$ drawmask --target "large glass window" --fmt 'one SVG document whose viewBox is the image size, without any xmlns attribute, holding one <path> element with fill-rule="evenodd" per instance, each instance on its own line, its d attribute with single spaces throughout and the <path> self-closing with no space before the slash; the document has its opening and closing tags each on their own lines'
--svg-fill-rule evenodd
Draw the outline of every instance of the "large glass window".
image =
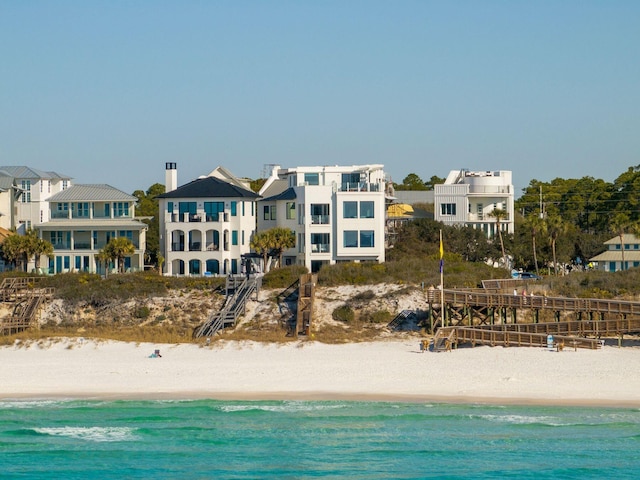
<svg viewBox="0 0 640 480">
<path fill-rule="evenodd" d="M 114 202 L 114 216 L 117 217 L 125 217 L 129 216 L 129 203 L 127 202 Z"/>
<path fill-rule="evenodd" d="M 374 247 L 374 231 L 372 230 L 362 230 L 364 231 L 360 231 L 360 247 L 364 248 L 367 247 Z"/>
<path fill-rule="evenodd" d="M 204 202 L 204 209 L 206 217 L 206 222 L 215 222 L 219 221 L 219 216 L 224 210 L 224 202 Z"/>
<path fill-rule="evenodd" d="M 345 201 L 343 205 L 343 218 L 357 218 L 358 214 L 358 202 L 354 201 Z"/>
<path fill-rule="evenodd" d="M 374 218 L 374 202 L 372 201 L 364 201 L 360 202 L 360 218 Z"/>
<path fill-rule="evenodd" d="M 237 230 L 233 230 L 232 233 L 232 245 L 238 245 L 238 232 Z"/>
<path fill-rule="evenodd" d="M 343 237 L 344 247 L 347 248 L 353 248 L 358 247 L 358 232 L 356 231 L 344 231 L 343 233 Z"/>
<path fill-rule="evenodd" d="M 312 224 L 329 224 L 329 204 L 311 204 L 311 214 Z"/>
<path fill-rule="evenodd" d="M 304 177 L 305 184 L 310 185 L 319 185 L 319 174 L 317 173 L 306 173 L 305 172 Z"/>
<path fill-rule="evenodd" d="M 89 211 L 89 203 L 87 202 L 80 202 L 76 204 L 77 208 L 77 216 L 81 218 L 87 218 L 90 216 Z"/>
<path fill-rule="evenodd" d="M 231 201 L 230 204 L 231 216 L 237 216 L 237 201 Z"/>
<path fill-rule="evenodd" d="M 311 249 L 312 253 L 328 253 L 330 250 L 329 245 L 330 237 L 330 233 L 311 233 Z"/>
<path fill-rule="evenodd" d="M 346 174 L 342 174 L 342 191 L 357 191 L 359 186 L 360 178 L 360 173 L 350 173 Z"/>
</svg>

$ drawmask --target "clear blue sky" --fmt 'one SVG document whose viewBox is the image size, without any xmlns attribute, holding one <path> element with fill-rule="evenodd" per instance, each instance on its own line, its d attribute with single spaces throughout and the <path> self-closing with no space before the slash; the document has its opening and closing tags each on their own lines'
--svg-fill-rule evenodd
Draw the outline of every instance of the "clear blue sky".
<svg viewBox="0 0 640 480">
<path fill-rule="evenodd" d="M 629 167 L 640 164 L 640 1 L 590 0 L 412 1 L 242 1 L 38 1 L 0 0 L 0 164 L 30 166 L 71 175 L 77 183 L 107 183 L 128 192 L 164 182 L 164 162 L 177 162 L 180 185 L 221 165 L 238 175 L 259 178 L 266 163 L 285 166 L 382 163 L 395 182 L 412 172 L 424 179 L 446 175 L 450 169 L 513 170 L 516 194 L 533 179 L 596 177 L 611 181 Z"/>
</svg>

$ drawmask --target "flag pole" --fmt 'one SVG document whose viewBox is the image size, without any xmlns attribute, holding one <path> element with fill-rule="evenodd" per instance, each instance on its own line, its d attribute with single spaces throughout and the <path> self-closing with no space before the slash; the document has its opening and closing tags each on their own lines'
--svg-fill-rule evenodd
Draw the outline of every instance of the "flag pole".
<svg viewBox="0 0 640 480">
<path fill-rule="evenodd" d="M 444 253 L 442 235 L 442 231 L 440 228 L 440 241 L 439 245 L 440 261 L 440 285 L 441 307 L 441 311 L 442 327 L 444 327 L 446 321 L 444 299 L 444 281 L 443 274 L 444 268 L 443 255 Z"/>
</svg>

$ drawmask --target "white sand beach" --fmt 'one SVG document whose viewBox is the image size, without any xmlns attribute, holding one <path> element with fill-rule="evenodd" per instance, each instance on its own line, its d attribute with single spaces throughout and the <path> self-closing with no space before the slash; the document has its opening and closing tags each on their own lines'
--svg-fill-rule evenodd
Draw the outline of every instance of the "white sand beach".
<svg viewBox="0 0 640 480">
<path fill-rule="evenodd" d="M 623 347 L 607 346 L 600 350 L 577 350 L 569 349 L 559 352 L 536 348 L 477 347 L 438 353 L 420 353 L 418 339 L 398 340 L 332 345 L 304 341 L 277 345 L 251 342 L 226 342 L 204 347 L 196 345 L 158 345 L 86 340 L 57 340 L 0 348 L 0 398 L 139 398 L 290 399 L 347 399 L 388 400 L 576 405 L 640 406 L 640 346 Z M 162 358 L 148 358 L 156 349 L 160 350 Z"/>
</svg>

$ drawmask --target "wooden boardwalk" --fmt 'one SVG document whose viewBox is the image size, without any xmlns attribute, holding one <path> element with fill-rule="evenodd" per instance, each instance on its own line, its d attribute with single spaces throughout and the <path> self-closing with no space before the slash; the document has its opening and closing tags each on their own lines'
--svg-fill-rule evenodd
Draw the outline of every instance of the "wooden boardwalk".
<svg viewBox="0 0 640 480">
<path fill-rule="evenodd" d="M 0 298 L 3 303 L 14 303 L 13 311 L 11 316 L 0 320 L 0 334 L 11 334 L 20 332 L 26 329 L 37 325 L 37 320 L 40 310 L 44 303 L 52 298 L 54 289 L 49 287 L 43 288 L 38 286 L 41 277 L 16 277 L 14 278 L 5 278 L 0 285 Z"/>
<path fill-rule="evenodd" d="M 459 343 L 511 346 L 547 346 L 548 335 L 553 335 L 555 344 L 578 348 L 599 348 L 602 344 L 600 337 L 617 337 L 621 339 L 624 334 L 640 334 L 640 302 L 605 299 L 556 297 L 515 295 L 477 289 L 473 290 L 443 290 L 444 309 L 440 290 L 429 290 L 427 294 L 432 331 L 437 330 L 433 345 L 434 350 L 449 349 Z M 538 322 L 539 311 L 552 311 L 556 322 Z M 517 321 L 517 312 L 527 312 L 534 322 Z M 575 316 L 575 320 L 560 320 L 568 314 Z"/>
</svg>

